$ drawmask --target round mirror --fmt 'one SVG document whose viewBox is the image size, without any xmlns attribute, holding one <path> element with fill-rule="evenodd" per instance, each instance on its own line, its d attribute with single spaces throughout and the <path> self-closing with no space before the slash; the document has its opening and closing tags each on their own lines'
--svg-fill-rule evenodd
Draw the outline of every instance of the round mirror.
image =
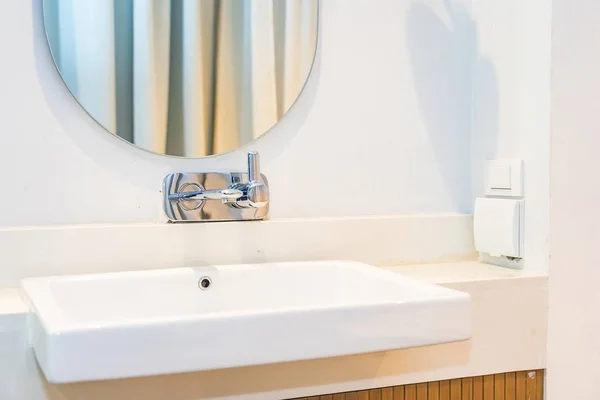
<svg viewBox="0 0 600 400">
<path fill-rule="evenodd" d="M 66 85 L 85 110 L 108 131 L 146 150 L 175 156 L 198 157 L 231 151 L 250 142 L 267 131 L 287 112 L 301 92 L 310 72 L 315 54 L 317 37 L 318 0 L 44 0 L 44 20 L 49 45 L 56 65 Z"/>
</svg>

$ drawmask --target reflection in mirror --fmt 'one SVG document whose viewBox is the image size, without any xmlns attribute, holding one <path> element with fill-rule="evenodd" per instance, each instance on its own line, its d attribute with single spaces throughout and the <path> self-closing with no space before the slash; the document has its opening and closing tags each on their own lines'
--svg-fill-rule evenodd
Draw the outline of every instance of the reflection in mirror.
<svg viewBox="0 0 600 400">
<path fill-rule="evenodd" d="M 271 128 L 292 105 L 300 93 L 310 72 L 316 48 L 318 0 L 44 0 L 44 18 L 48 42 L 56 64 L 66 85 L 88 113 L 109 131 L 142 148 L 157 153 L 189 157 L 196 157 L 226 152 L 248 143 Z"/>
</svg>

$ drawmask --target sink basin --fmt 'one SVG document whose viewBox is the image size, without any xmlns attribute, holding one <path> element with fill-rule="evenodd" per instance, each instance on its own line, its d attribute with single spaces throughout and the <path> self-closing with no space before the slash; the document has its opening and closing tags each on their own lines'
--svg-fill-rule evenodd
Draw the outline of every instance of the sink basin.
<svg viewBox="0 0 600 400">
<path fill-rule="evenodd" d="M 214 266 L 103 274 L 25 279 L 21 284 L 22 297 L 32 310 L 30 324 L 32 345 L 38 362 L 48 381 L 58 383 L 131 377 L 225 368 L 381 351 L 469 339 L 471 331 L 471 307 L 469 294 L 417 281 L 389 271 L 356 262 L 309 262 Z"/>
</svg>

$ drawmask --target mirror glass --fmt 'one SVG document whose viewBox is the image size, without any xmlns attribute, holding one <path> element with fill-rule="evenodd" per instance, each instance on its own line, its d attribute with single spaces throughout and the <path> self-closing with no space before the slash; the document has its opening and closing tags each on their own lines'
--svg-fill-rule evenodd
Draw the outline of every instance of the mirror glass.
<svg viewBox="0 0 600 400">
<path fill-rule="evenodd" d="M 156 153 L 188 157 L 199 157 L 230 151 L 248 143 L 267 131 L 285 114 L 299 95 L 309 75 L 315 55 L 317 36 L 318 0 L 44 0 L 44 20 L 49 45 L 56 65 L 66 85 L 85 110 L 108 131 L 142 148 Z"/>
</svg>

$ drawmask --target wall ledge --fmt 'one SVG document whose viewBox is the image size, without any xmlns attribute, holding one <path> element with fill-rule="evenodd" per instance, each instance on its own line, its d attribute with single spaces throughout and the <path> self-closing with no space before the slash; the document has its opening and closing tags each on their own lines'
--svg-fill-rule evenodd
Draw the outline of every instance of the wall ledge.
<svg viewBox="0 0 600 400">
<path fill-rule="evenodd" d="M 425 215 L 370 216 L 341 218 L 283 219 L 252 222 L 104 225 L 10 228 L 0 229 L 0 288 L 17 287 L 19 280 L 25 277 L 126 271 L 220 264 L 348 259 L 376 265 L 390 265 L 475 259 L 471 215 L 463 214 L 433 214 Z"/>
</svg>

